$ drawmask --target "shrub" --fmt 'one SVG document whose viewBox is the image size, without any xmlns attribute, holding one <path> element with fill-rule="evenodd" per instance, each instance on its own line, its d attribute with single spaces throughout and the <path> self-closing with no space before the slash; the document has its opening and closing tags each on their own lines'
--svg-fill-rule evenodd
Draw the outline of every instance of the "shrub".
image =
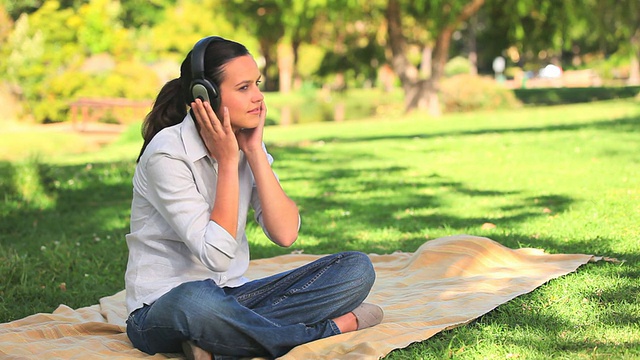
<svg viewBox="0 0 640 360">
<path fill-rule="evenodd" d="M 445 112 L 460 112 L 478 110 L 490 110 L 502 108 L 512 108 L 520 105 L 518 101 L 512 91 L 497 83 L 491 78 L 468 74 L 460 74 L 452 77 L 443 79 L 441 83 L 441 100 Z"/>
<path fill-rule="evenodd" d="M 453 76 L 461 74 L 469 74 L 473 65 L 471 63 L 466 57 L 456 56 L 447 62 L 444 69 L 445 76 Z"/>
</svg>

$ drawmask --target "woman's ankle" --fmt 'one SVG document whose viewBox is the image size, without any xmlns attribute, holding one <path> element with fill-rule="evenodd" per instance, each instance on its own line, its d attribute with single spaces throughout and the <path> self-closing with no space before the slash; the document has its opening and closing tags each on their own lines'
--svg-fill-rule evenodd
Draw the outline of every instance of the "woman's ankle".
<svg viewBox="0 0 640 360">
<path fill-rule="evenodd" d="M 358 324 L 356 316 L 351 312 L 350 312 L 333 319 L 333 320 L 342 333 L 354 331 L 358 329 Z"/>
</svg>

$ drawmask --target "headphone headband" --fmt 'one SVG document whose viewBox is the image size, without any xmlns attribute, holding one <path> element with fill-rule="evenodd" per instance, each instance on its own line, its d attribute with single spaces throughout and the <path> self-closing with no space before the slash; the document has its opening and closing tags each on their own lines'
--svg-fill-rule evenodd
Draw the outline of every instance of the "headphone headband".
<svg viewBox="0 0 640 360">
<path fill-rule="evenodd" d="M 192 79 L 199 79 L 204 78 L 204 67 L 205 53 L 208 46 L 210 42 L 216 41 L 220 41 L 225 40 L 218 36 L 211 36 L 202 39 L 197 42 L 194 46 L 192 52 L 191 59 Z"/>
<path fill-rule="evenodd" d="M 188 100 L 188 104 L 200 97 L 204 101 L 208 101 L 216 112 L 218 111 L 220 104 L 220 94 L 216 84 L 206 79 L 204 66 L 205 60 L 205 52 L 211 42 L 218 41 L 224 41 L 223 37 L 215 36 L 211 36 L 199 40 L 194 46 L 191 53 L 191 70 L 190 97 Z"/>
</svg>

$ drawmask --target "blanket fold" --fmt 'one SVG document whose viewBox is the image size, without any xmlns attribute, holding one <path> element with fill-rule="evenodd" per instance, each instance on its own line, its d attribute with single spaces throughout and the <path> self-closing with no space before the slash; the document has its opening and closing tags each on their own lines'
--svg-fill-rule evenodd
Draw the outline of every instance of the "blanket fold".
<svg viewBox="0 0 640 360">
<path fill-rule="evenodd" d="M 376 282 L 367 301 L 383 306 L 385 318 L 382 324 L 365 330 L 343 334 L 297 346 L 281 359 L 379 359 L 392 351 L 426 339 L 441 331 L 465 324 L 518 296 L 531 291 L 550 280 L 574 271 L 595 257 L 583 254 L 547 254 L 537 249 L 509 249 L 488 238 L 465 235 L 458 235 L 428 241 L 413 253 L 398 252 L 386 255 L 370 255 L 377 274 Z M 12 359 L 34 358 L 84 359 L 181 358 L 181 354 L 158 354 L 150 356 L 132 348 L 125 332 L 126 311 L 124 301 L 124 290 L 100 300 L 99 304 L 75 310 L 63 305 L 50 314 L 35 314 L 22 319 L 0 325 L 0 356 Z M 290 254 L 267 259 L 252 260 L 248 274 L 249 278 L 258 278 L 300 266 L 316 259 L 322 255 Z"/>
</svg>

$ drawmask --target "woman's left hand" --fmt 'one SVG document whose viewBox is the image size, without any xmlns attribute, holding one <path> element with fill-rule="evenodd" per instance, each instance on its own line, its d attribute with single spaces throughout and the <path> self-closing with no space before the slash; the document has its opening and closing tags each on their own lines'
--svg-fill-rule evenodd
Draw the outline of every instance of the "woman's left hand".
<svg viewBox="0 0 640 360">
<path fill-rule="evenodd" d="M 263 100 L 261 103 L 259 119 L 260 119 L 258 126 L 254 128 L 250 129 L 241 129 L 236 132 L 236 136 L 240 149 L 246 154 L 250 153 L 254 151 L 262 151 L 263 133 L 267 110 L 266 105 Z"/>
</svg>

